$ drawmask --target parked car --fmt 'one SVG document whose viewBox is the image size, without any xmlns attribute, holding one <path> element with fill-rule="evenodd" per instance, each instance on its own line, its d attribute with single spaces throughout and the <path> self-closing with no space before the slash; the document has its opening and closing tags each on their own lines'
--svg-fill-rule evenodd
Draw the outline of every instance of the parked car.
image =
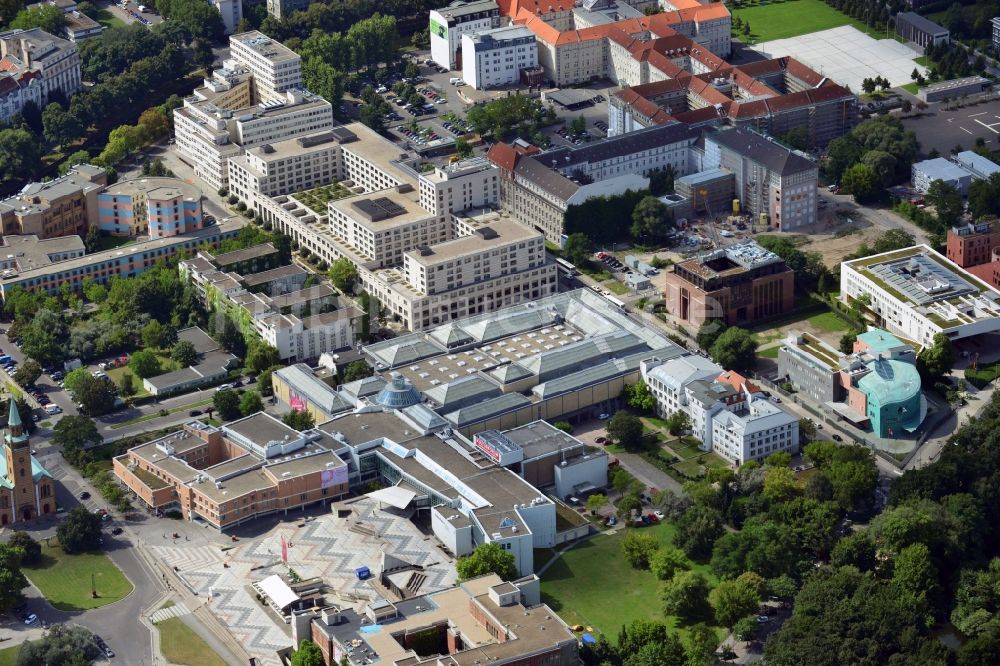
<svg viewBox="0 0 1000 666">
<path fill-rule="evenodd" d="M 31 613 L 24 618 L 24 625 L 31 625 L 38 620 L 37 614 Z"/>
<path fill-rule="evenodd" d="M 832 439 L 837 442 L 841 442 L 844 440 L 843 439 L 840 435 L 836 434 L 832 434 Z"/>
<path fill-rule="evenodd" d="M 79 499 L 82 500 L 86 500 L 90 498 L 91 496 L 89 492 L 88 491 L 84 491 L 79 494 Z"/>
<path fill-rule="evenodd" d="M 202 411 L 197 409 L 196 409 L 189 411 L 189 416 L 192 417 L 196 417 L 202 415 Z"/>
<path fill-rule="evenodd" d="M 123 528 L 119 527 L 116 526 L 116 527 L 112 529 L 111 533 L 116 536 L 122 534 L 123 532 Z"/>
</svg>

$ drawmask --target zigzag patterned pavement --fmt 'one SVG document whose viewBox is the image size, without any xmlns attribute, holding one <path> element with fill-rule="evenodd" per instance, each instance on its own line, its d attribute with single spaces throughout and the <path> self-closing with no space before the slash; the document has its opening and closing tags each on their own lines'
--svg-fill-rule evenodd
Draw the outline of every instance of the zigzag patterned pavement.
<svg viewBox="0 0 1000 666">
<path fill-rule="evenodd" d="M 456 578 L 454 567 L 438 548 L 434 538 L 423 535 L 408 519 L 379 511 L 374 501 L 362 500 L 350 505 L 358 514 L 346 520 L 330 515 L 322 516 L 300 527 L 293 523 L 283 523 L 264 537 L 245 542 L 223 553 L 218 546 L 152 546 L 155 555 L 177 572 L 199 596 L 207 597 L 210 587 L 215 594 L 208 606 L 250 654 L 267 666 L 278 666 L 275 651 L 292 644 L 289 627 L 279 621 L 255 599 L 249 585 L 276 573 L 285 575 L 292 569 L 303 579 L 320 577 L 343 602 L 361 605 L 378 594 L 367 582 L 358 580 L 354 572 L 357 567 L 367 566 L 377 575 L 380 570 L 383 550 L 406 563 L 422 566 L 426 579 L 419 592 L 427 593 L 453 586 Z M 361 524 L 377 536 L 372 536 L 349 530 L 357 515 L 361 515 Z M 287 567 L 281 560 L 281 537 L 289 544 Z"/>
<path fill-rule="evenodd" d="M 160 609 L 151 614 L 150 619 L 154 624 L 174 617 L 179 617 L 190 613 L 190 610 L 182 604 L 176 604 L 176 605 Z"/>
</svg>

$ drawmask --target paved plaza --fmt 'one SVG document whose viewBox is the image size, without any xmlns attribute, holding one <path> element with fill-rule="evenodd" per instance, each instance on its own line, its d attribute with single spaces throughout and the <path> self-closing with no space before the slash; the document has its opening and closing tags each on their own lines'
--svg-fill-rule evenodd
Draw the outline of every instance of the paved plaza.
<svg viewBox="0 0 1000 666">
<path fill-rule="evenodd" d="M 920 56 L 907 45 L 888 38 L 876 40 L 851 26 L 842 26 L 831 29 L 790 38 L 761 43 L 750 48 L 760 52 L 769 58 L 791 56 L 840 84 L 848 86 L 858 94 L 862 91 L 861 83 L 866 78 L 873 78 L 880 75 L 888 80 L 893 87 L 912 82 L 911 73 L 915 67 L 925 75 L 928 68 L 915 64 L 914 59 Z"/>
<path fill-rule="evenodd" d="M 151 545 L 156 557 L 175 569 L 188 586 L 199 596 L 208 599 L 210 591 L 215 594 L 208 602 L 210 609 L 230 631 L 241 645 L 264 665 L 277 666 L 275 651 L 291 645 L 290 629 L 256 600 L 250 585 L 276 573 L 285 574 L 292 568 L 303 580 L 320 576 L 328 586 L 328 600 L 359 608 L 378 594 L 370 583 L 356 579 L 354 570 L 367 565 L 377 576 L 380 571 L 383 551 L 409 564 L 420 566 L 426 578 L 419 592 L 428 593 L 450 587 L 456 582 L 453 561 L 439 546 L 435 539 L 420 532 L 408 518 L 380 510 L 376 501 L 363 499 L 333 506 L 352 511 L 349 517 L 339 517 L 331 512 L 303 522 L 284 522 L 261 537 L 241 542 L 225 552 L 218 544 L 200 544 L 176 540 L 169 545 Z M 287 566 L 281 562 L 281 537 L 289 544 Z"/>
</svg>

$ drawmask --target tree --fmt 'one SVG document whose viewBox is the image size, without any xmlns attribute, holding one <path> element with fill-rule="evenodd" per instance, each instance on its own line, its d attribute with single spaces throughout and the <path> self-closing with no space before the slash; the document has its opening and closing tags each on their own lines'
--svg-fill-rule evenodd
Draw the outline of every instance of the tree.
<svg viewBox="0 0 1000 666">
<path fill-rule="evenodd" d="M 57 421 L 53 428 L 52 443 L 62 448 L 63 457 L 72 464 L 79 460 L 80 455 L 88 448 L 104 441 L 94 421 L 86 416 L 66 415 Z"/>
<path fill-rule="evenodd" d="M 887 186 L 891 184 L 895 177 L 896 165 L 896 158 L 892 155 L 885 151 L 879 150 L 870 150 L 863 155 L 862 163 L 872 169 L 882 186 Z"/>
<path fill-rule="evenodd" d="M 791 462 L 791 454 L 786 451 L 778 451 L 767 456 L 765 460 L 765 467 L 788 467 Z"/>
<path fill-rule="evenodd" d="M 645 569 L 649 568 L 651 555 L 659 548 L 659 543 L 656 538 L 648 534 L 633 531 L 629 531 L 622 540 L 621 545 L 622 552 L 627 562 L 634 568 L 641 569 Z"/>
<path fill-rule="evenodd" d="M 953 349 L 949 338 L 943 334 L 934 334 L 931 346 L 923 349 L 918 356 L 916 365 L 925 385 L 932 385 L 950 372 L 955 362 Z"/>
<path fill-rule="evenodd" d="M 794 472 L 786 466 L 768 468 L 765 477 L 763 493 L 768 500 L 775 502 L 785 501 L 797 495 L 800 489 Z"/>
<path fill-rule="evenodd" d="M 952 185 L 941 180 L 934 180 L 930 185 L 925 195 L 926 201 L 934 206 L 939 221 L 946 226 L 952 226 L 960 220 L 964 209 L 964 204 L 961 193 Z"/>
<path fill-rule="evenodd" d="M 799 432 L 800 442 L 802 443 L 810 441 L 815 438 L 817 430 L 815 422 L 811 419 L 807 418 L 800 418 L 799 423 Z"/>
<path fill-rule="evenodd" d="M 42 374 L 42 367 L 35 361 L 29 358 L 16 370 L 13 376 L 14 381 L 23 386 L 33 385 Z"/>
<path fill-rule="evenodd" d="M 9 28 L 16 29 L 30 30 L 34 28 L 39 28 L 53 35 L 62 35 L 66 20 L 63 10 L 52 5 L 38 4 L 28 8 L 21 10 L 10 23 Z"/>
<path fill-rule="evenodd" d="M 674 435 L 678 435 L 691 428 L 691 419 L 687 413 L 681 410 L 677 410 L 669 415 L 665 420 L 666 426 L 670 434 Z"/>
<path fill-rule="evenodd" d="M 68 512 L 63 522 L 58 525 L 56 533 L 59 543 L 65 552 L 69 554 L 98 550 L 101 542 L 101 518 L 84 507 L 78 505 Z"/>
<path fill-rule="evenodd" d="M 642 502 L 638 496 L 630 493 L 620 497 L 616 503 L 616 513 L 619 519 L 629 524 L 636 514 L 641 514 L 642 508 Z"/>
<path fill-rule="evenodd" d="M 892 580 L 893 585 L 917 598 L 931 600 L 937 598 L 938 576 L 937 570 L 931 559 L 930 549 L 924 543 L 915 543 L 901 550 L 894 561 Z M 933 622 L 933 618 L 929 618 L 929 622 Z"/>
<path fill-rule="evenodd" d="M 291 658 L 291 666 L 324 666 L 324 661 L 323 654 L 318 645 L 307 639 L 303 639 L 300 643 L 298 649 L 295 650 Z"/>
<path fill-rule="evenodd" d="M 677 572 L 689 569 L 687 560 L 682 551 L 677 548 L 669 546 L 662 546 L 649 556 L 649 568 L 657 579 L 663 581 L 672 579 Z"/>
<path fill-rule="evenodd" d="M 704 559 L 710 555 L 715 541 L 723 532 L 722 516 L 718 510 L 704 505 L 698 504 L 685 511 L 675 522 L 677 530 L 674 537 L 674 543 L 683 550 L 686 555 L 693 559 Z"/>
<path fill-rule="evenodd" d="M 344 382 L 346 383 L 369 377 L 374 374 L 374 370 L 363 360 L 357 360 L 350 363 L 344 371 Z"/>
<path fill-rule="evenodd" d="M 845 354 L 851 354 L 853 351 L 853 347 L 858 335 L 858 331 L 852 329 L 843 335 L 840 340 L 838 346 L 840 351 Z"/>
<path fill-rule="evenodd" d="M 292 410 L 283 415 L 282 420 L 285 424 L 292 428 L 300 431 L 307 430 L 315 426 L 315 420 L 311 413 L 306 411 Z"/>
<path fill-rule="evenodd" d="M 82 123 L 72 114 L 63 109 L 61 105 L 53 102 L 47 105 L 42 115 L 44 139 L 60 146 L 64 145 L 80 137 L 84 129 Z"/>
<path fill-rule="evenodd" d="M 65 358 L 65 342 L 68 335 L 66 326 L 61 315 L 45 307 L 37 311 L 32 319 L 22 330 L 20 334 L 20 340 L 23 353 L 44 365 L 49 365 L 57 363 Z"/>
<path fill-rule="evenodd" d="M 251 346 L 246 359 L 246 365 L 257 374 L 269 367 L 280 364 L 281 360 L 278 350 L 273 346 L 263 343 L 259 343 Z"/>
<path fill-rule="evenodd" d="M 456 140 L 455 145 L 456 152 L 459 157 L 465 159 L 473 156 L 473 148 L 469 142 L 464 138 L 461 137 Z"/>
<path fill-rule="evenodd" d="M 358 278 L 358 273 L 356 268 L 352 262 L 346 258 L 342 257 L 333 262 L 329 270 L 329 276 L 334 285 L 342 292 L 347 293 L 351 291 Z"/>
<path fill-rule="evenodd" d="M 456 571 L 460 579 L 466 580 L 491 573 L 494 573 L 505 580 L 511 580 L 518 574 L 513 553 L 502 549 L 499 544 L 490 542 L 478 545 L 472 554 L 458 559 L 456 563 Z"/>
<path fill-rule="evenodd" d="M 258 391 L 251 390 L 246 392 L 241 396 L 239 408 L 243 416 L 248 416 L 263 410 L 263 402 Z"/>
<path fill-rule="evenodd" d="M 649 413 L 653 412 L 656 406 L 656 399 L 646 383 L 641 380 L 634 384 L 626 385 L 624 391 L 625 401 L 628 406 L 640 411 Z"/>
<path fill-rule="evenodd" d="M 557 421 L 551 425 L 557 429 L 568 434 L 572 434 L 573 430 L 573 426 L 567 421 Z"/>
<path fill-rule="evenodd" d="M 39 142 L 31 132 L 22 128 L 0 130 L 0 174 L 4 179 L 25 180 L 37 174 L 41 167 L 41 159 L 42 151 Z"/>
<path fill-rule="evenodd" d="M 128 367 L 135 375 L 142 379 L 152 377 L 161 373 L 160 361 L 158 356 L 154 352 L 143 349 L 133 353 L 129 360 Z"/>
<path fill-rule="evenodd" d="M 0 3 L 0 26 L 5 26 L 13 20 L 19 11 L 20 11 L 24 8 L 25 4 L 23 0 L 2 0 Z"/>
<path fill-rule="evenodd" d="M 633 238 L 664 238 L 673 227 L 673 219 L 669 208 L 655 196 L 647 195 L 640 200 L 633 210 L 632 217 L 632 224 L 630 231 Z"/>
<path fill-rule="evenodd" d="M 878 176 L 871 167 L 863 163 L 859 163 L 851 166 L 844 171 L 841 178 L 841 189 L 845 192 L 852 194 L 856 202 L 864 204 L 872 202 L 878 198 L 881 186 L 881 182 Z"/>
<path fill-rule="evenodd" d="M 757 632 L 759 625 L 754 616 L 747 616 L 738 620 L 732 627 L 734 636 L 740 641 L 749 642 L 753 640 Z"/>
<path fill-rule="evenodd" d="M 597 511 L 604 507 L 608 502 L 608 498 L 605 494 L 596 493 L 588 496 L 586 503 L 586 508 L 590 511 L 592 515 L 596 515 Z"/>
<path fill-rule="evenodd" d="M 739 619 L 756 611 L 765 590 L 765 580 L 757 574 L 752 572 L 747 572 L 732 580 L 724 580 L 719 583 L 709 596 L 709 600 L 714 608 L 717 621 L 728 627 L 733 627 Z"/>
<path fill-rule="evenodd" d="M 198 354 L 193 343 L 187 340 L 181 340 L 174 345 L 171 351 L 171 359 L 178 363 L 181 367 L 188 367 L 196 364 L 198 360 Z"/>
<path fill-rule="evenodd" d="M 124 372 L 121 377 L 119 386 L 121 394 L 125 396 L 135 395 L 137 388 L 135 384 L 135 379 L 133 374 L 129 372 Z"/>
<path fill-rule="evenodd" d="M 23 642 L 17 658 L 17 666 L 84 666 L 90 664 L 99 657 L 104 658 L 94 641 L 93 634 L 86 628 L 78 625 L 64 624 L 53 624 L 47 630 L 41 639 Z"/>
<path fill-rule="evenodd" d="M 109 377 L 95 378 L 88 375 L 88 379 L 84 380 L 75 392 L 76 399 L 83 405 L 84 411 L 91 416 L 98 416 L 110 412 L 114 406 L 117 395 L 117 389 Z"/>
<path fill-rule="evenodd" d="M 675 574 L 673 578 L 664 585 L 662 592 L 665 614 L 677 616 L 685 622 L 691 622 L 707 618 L 711 611 L 707 601 L 710 587 L 708 581 L 701 573 L 693 571 L 682 571 Z"/>
<path fill-rule="evenodd" d="M 41 544 L 30 536 L 28 533 L 20 530 L 14 530 L 8 542 L 10 546 L 21 550 L 20 563 L 30 565 L 35 564 L 41 561 Z"/>
<path fill-rule="evenodd" d="M 720 335 L 710 349 L 709 353 L 713 360 L 725 369 L 732 370 L 742 374 L 748 374 L 754 367 L 756 360 L 757 343 L 749 332 L 737 327 L 731 327 Z"/>
<path fill-rule="evenodd" d="M 157 320 L 153 319 L 146 323 L 141 330 L 142 345 L 148 348 L 159 349 L 167 347 L 172 336 L 172 332 Z"/>
<path fill-rule="evenodd" d="M 227 421 L 237 418 L 240 414 L 240 396 L 235 390 L 221 390 L 214 393 L 213 400 L 213 405 L 222 420 Z"/>
<path fill-rule="evenodd" d="M 567 260 L 578 266 L 582 266 L 589 262 L 592 250 L 592 244 L 589 238 L 583 233 L 573 233 L 566 238 L 563 248 L 563 253 Z"/>
<path fill-rule="evenodd" d="M 707 352 L 709 351 L 717 340 L 727 328 L 723 321 L 719 319 L 708 319 L 700 326 L 696 336 L 696 341 L 699 347 Z"/>
<path fill-rule="evenodd" d="M 609 421 L 607 427 L 607 434 L 609 438 L 622 446 L 627 450 L 636 450 L 640 448 L 642 443 L 642 425 L 639 418 L 625 411 L 619 410 Z"/>
</svg>

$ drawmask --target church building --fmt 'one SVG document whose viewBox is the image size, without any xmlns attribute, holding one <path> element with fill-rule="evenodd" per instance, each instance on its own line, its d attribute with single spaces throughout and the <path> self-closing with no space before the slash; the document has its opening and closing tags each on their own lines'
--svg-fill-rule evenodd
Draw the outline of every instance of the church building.
<svg viewBox="0 0 1000 666">
<path fill-rule="evenodd" d="M 0 464 L 0 525 L 32 520 L 42 515 L 56 513 L 56 502 L 54 480 L 49 472 L 42 467 L 32 455 L 28 435 L 15 404 L 14 400 L 10 400 L 8 420 Z"/>
</svg>

